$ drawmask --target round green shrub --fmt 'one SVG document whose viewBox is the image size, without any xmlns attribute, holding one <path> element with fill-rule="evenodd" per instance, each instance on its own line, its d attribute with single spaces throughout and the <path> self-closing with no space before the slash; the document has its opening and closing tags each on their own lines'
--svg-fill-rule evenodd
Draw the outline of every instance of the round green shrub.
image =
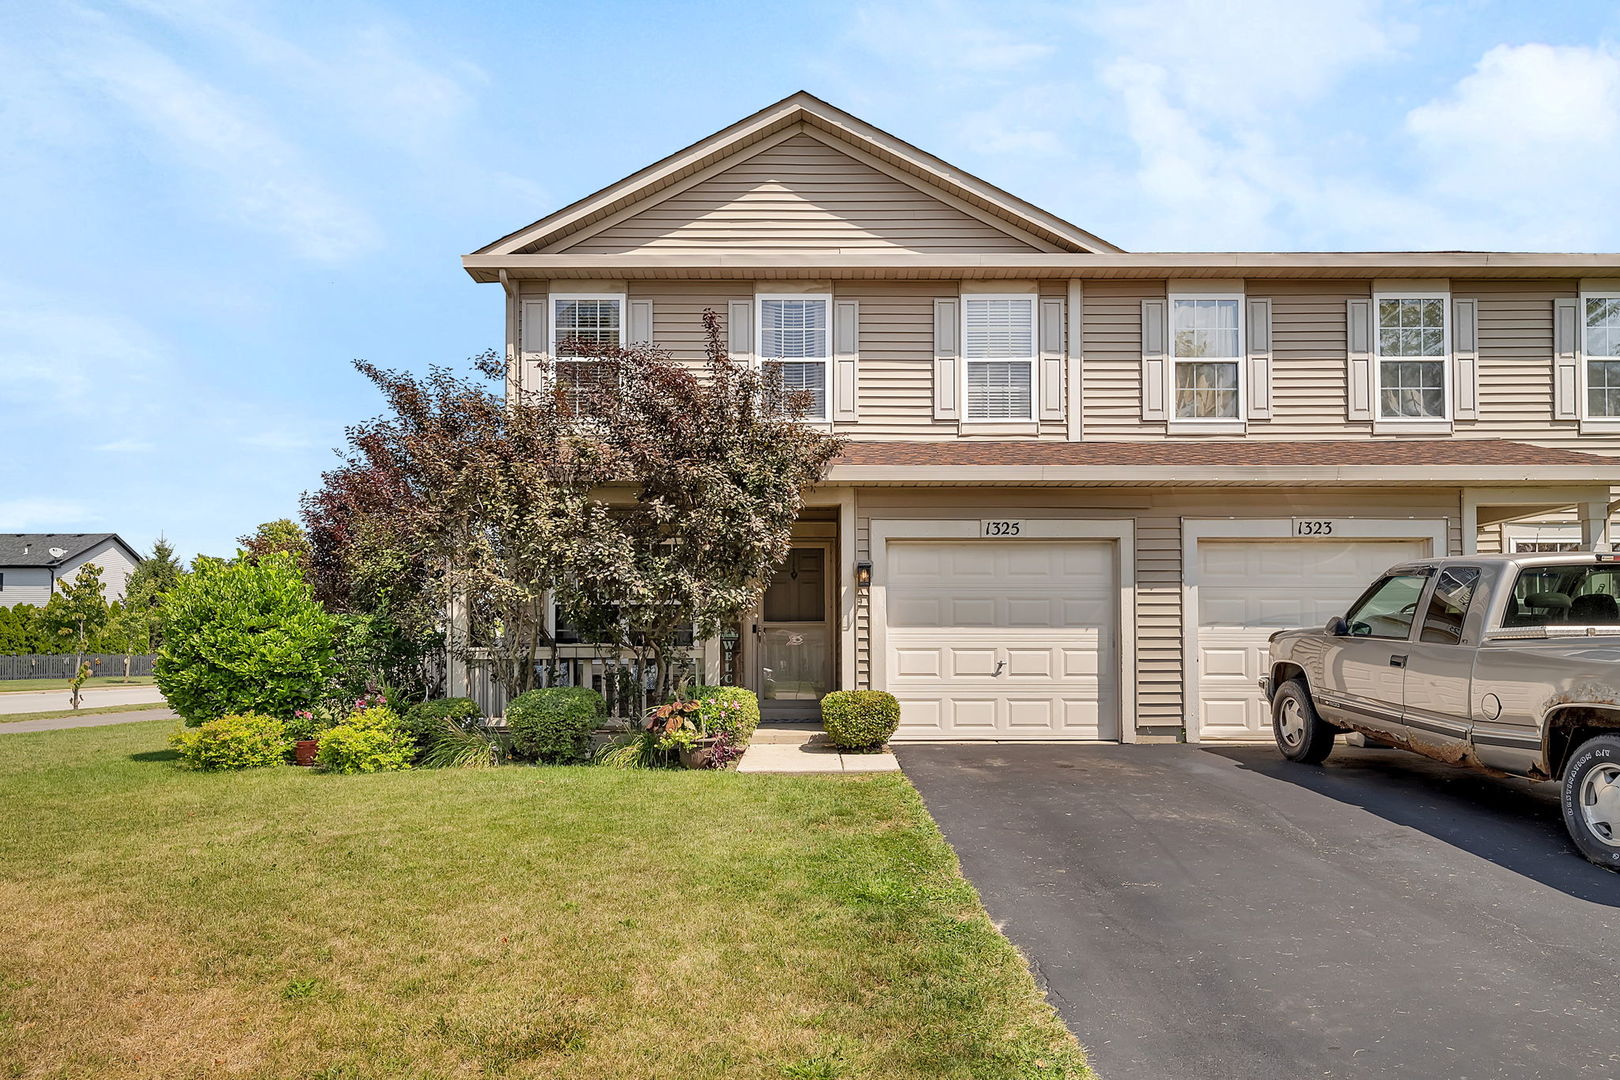
<svg viewBox="0 0 1620 1080">
<path fill-rule="evenodd" d="M 177 750 L 183 764 L 189 768 L 206 771 L 235 770 L 276 765 L 284 762 L 292 744 L 282 721 L 259 714 L 227 715 L 194 728 L 182 728 L 172 736 L 171 743 Z"/>
<path fill-rule="evenodd" d="M 276 552 L 252 562 L 198 559 L 192 572 L 181 577 L 163 602 L 164 640 L 154 665 L 155 681 L 169 704 L 192 726 L 232 714 L 259 713 L 286 718 L 318 698 L 335 671 L 334 650 L 335 621 L 314 599 L 293 557 Z"/>
<path fill-rule="evenodd" d="M 888 692 L 869 691 L 835 691 L 824 696 L 821 701 L 823 723 L 831 744 L 842 749 L 865 749 L 880 746 L 892 736 L 899 725 L 900 707 L 896 698 Z"/>
<path fill-rule="evenodd" d="M 550 764 L 571 764 L 585 757 L 590 748 L 591 734 L 606 717 L 605 701 L 600 694 L 590 689 L 577 687 L 552 687 L 528 691 L 511 700 L 506 706 L 506 720 L 512 741 L 513 755 L 519 759 Z"/>
<path fill-rule="evenodd" d="M 473 699 L 461 697 L 416 702 L 406 710 L 401 719 L 401 725 L 413 741 L 419 755 L 429 751 L 447 731 L 453 721 L 463 721 L 481 718 L 480 706 Z"/>
<path fill-rule="evenodd" d="M 741 706 L 735 713 L 729 730 L 736 745 L 747 745 L 761 720 L 759 699 L 754 691 L 739 686 L 697 686 L 688 693 L 688 700 L 736 702 Z"/>
<path fill-rule="evenodd" d="M 416 753 L 416 746 L 402 725 L 399 716 L 387 707 L 378 706 L 362 710 L 321 733 L 317 751 L 317 761 L 326 771 L 345 774 L 381 772 L 410 768 Z"/>
</svg>

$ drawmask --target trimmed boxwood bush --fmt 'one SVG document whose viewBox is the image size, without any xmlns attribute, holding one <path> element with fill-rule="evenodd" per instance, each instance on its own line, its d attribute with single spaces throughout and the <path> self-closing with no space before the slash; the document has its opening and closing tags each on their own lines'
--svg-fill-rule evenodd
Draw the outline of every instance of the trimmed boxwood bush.
<svg viewBox="0 0 1620 1080">
<path fill-rule="evenodd" d="M 687 699 L 701 701 L 710 700 L 733 701 L 740 703 L 742 708 L 737 711 L 737 723 L 732 729 L 733 741 L 738 745 L 747 745 L 759 724 L 761 716 L 759 701 L 755 692 L 746 688 L 734 686 L 697 686 L 690 691 Z"/>
<path fill-rule="evenodd" d="M 410 706 L 403 714 L 401 724 L 416 746 L 418 757 L 434 747 L 441 735 L 445 734 L 451 721 L 465 721 L 481 718 L 481 710 L 474 700 L 464 697 L 455 697 L 418 702 Z"/>
<path fill-rule="evenodd" d="M 398 714 L 383 705 L 362 710 L 320 734 L 317 755 L 317 762 L 329 772 L 351 774 L 409 769 L 416 752 L 415 745 L 402 725 Z"/>
<path fill-rule="evenodd" d="M 888 692 L 869 691 L 835 691 L 824 696 L 821 701 L 822 718 L 829 740 L 834 746 L 845 749 L 867 749 L 882 745 L 895 733 L 900 719 L 900 707 L 896 698 Z"/>
<path fill-rule="evenodd" d="M 528 691 L 511 700 L 507 705 L 505 714 L 514 754 L 519 759 L 549 764 L 572 764 L 585 757 L 590 747 L 592 733 L 606 717 L 606 705 L 602 695 L 593 690 L 579 687 L 551 687 Z"/>
<path fill-rule="evenodd" d="M 206 771 L 231 770 L 270 766 L 284 763 L 292 745 L 284 724 L 274 718 L 257 714 L 227 715 L 190 729 L 181 729 L 172 736 L 171 743 L 178 751 L 181 761 L 189 768 Z"/>
</svg>

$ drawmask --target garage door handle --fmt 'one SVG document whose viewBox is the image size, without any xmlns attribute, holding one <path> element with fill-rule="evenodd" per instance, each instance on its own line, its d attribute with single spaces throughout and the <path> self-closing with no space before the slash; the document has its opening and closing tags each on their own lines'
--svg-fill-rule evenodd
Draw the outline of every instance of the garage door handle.
<svg viewBox="0 0 1620 1080">
<path fill-rule="evenodd" d="M 1401 668 L 1406 667 L 1407 655 L 1392 655 L 1389 661 L 1390 667 Z"/>
<path fill-rule="evenodd" d="M 999 676 L 1006 667 L 1007 661 L 1005 660 L 997 660 L 993 673 L 993 677 Z"/>
</svg>

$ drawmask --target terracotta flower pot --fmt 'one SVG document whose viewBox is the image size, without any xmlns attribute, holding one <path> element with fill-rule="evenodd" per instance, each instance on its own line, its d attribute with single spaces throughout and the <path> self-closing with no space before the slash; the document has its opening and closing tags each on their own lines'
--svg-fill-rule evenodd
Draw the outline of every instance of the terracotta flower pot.
<svg viewBox="0 0 1620 1080">
<path fill-rule="evenodd" d="M 319 741 L 314 739 L 302 739 L 295 742 L 295 764 L 299 766 L 311 767 L 316 764 Z"/>
<path fill-rule="evenodd" d="M 716 739 L 709 738 L 700 741 L 691 748 L 683 748 L 678 751 L 680 762 L 685 769 L 703 769 L 708 768 L 713 755 L 713 750 Z"/>
</svg>

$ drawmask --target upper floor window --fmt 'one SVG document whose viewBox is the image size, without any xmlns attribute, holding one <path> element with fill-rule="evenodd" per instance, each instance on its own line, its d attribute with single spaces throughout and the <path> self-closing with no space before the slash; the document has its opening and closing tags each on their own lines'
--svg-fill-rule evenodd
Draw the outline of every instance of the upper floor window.
<svg viewBox="0 0 1620 1080">
<path fill-rule="evenodd" d="M 1242 345 L 1239 321 L 1241 297 L 1215 297 L 1211 298 L 1172 298 L 1172 340 L 1174 371 L 1174 416 L 1176 420 L 1233 420 L 1241 418 L 1240 364 Z"/>
<path fill-rule="evenodd" d="M 1036 298 L 1032 296 L 968 296 L 963 301 L 964 322 L 963 347 L 966 419 L 970 421 L 1030 421 L 1034 419 L 1034 378 L 1036 358 Z"/>
<path fill-rule="evenodd" d="M 784 391 L 807 395 L 806 419 L 827 420 L 828 385 L 831 353 L 829 326 L 830 296 L 802 296 L 762 297 L 759 302 L 759 354 L 762 363 L 780 371 Z"/>
<path fill-rule="evenodd" d="M 1586 383 L 1587 415 L 1596 418 L 1620 418 L 1620 295 L 1589 295 L 1583 296 L 1584 326 L 1584 348 Z"/>
<path fill-rule="evenodd" d="M 1448 420 L 1447 347 L 1446 297 L 1440 296 L 1383 296 L 1374 300 L 1377 314 L 1376 363 L 1379 417 L 1385 420 Z"/>
<path fill-rule="evenodd" d="M 553 295 L 550 352 L 552 358 L 555 384 L 575 412 L 585 409 L 584 399 L 591 390 L 599 388 L 606 365 L 596 358 L 598 350 L 622 347 L 624 337 L 624 298 L 615 294 Z"/>
</svg>

